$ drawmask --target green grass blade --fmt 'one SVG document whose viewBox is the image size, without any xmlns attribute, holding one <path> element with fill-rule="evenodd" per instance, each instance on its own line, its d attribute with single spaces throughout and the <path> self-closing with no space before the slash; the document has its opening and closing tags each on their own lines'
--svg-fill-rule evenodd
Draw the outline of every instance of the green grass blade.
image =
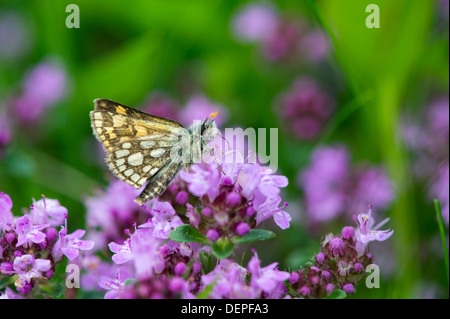
<svg viewBox="0 0 450 319">
<path fill-rule="evenodd" d="M 449 260 L 447 247 L 446 243 L 445 232 L 444 226 L 442 218 L 441 209 L 439 201 L 440 200 L 434 199 L 435 208 L 438 220 L 439 227 L 442 243 L 444 254 L 445 265 L 446 269 L 447 281 L 447 285 L 449 285 Z"/>
</svg>

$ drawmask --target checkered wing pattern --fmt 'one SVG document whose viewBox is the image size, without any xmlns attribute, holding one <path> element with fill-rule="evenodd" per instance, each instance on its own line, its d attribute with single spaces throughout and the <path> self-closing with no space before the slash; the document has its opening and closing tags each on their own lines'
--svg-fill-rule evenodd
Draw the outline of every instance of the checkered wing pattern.
<svg viewBox="0 0 450 319">
<path fill-rule="evenodd" d="M 105 99 L 96 99 L 95 108 L 90 114 L 92 127 L 96 137 L 102 144 L 107 154 L 106 162 L 109 168 L 114 175 L 136 188 L 142 187 L 146 182 L 150 181 L 140 196 L 135 201 L 142 204 L 154 197 L 158 196 L 167 186 L 179 170 L 180 165 L 171 161 L 170 153 L 173 146 L 177 143 L 179 130 L 184 129 L 182 125 L 174 121 L 154 116 L 131 108 L 113 101 Z"/>
</svg>

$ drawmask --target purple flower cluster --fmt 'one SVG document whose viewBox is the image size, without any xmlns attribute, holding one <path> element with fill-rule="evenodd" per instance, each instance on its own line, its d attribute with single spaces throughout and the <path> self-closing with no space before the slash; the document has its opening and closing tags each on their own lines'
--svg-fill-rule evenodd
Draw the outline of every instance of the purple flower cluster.
<svg viewBox="0 0 450 319">
<path fill-rule="evenodd" d="M 329 41 L 325 33 L 321 30 L 307 27 L 305 22 L 297 20 L 287 19 L 279 15 L 272 6 L 264 3 L 254 3 L 243 6 L 235 16 L 232 25 L 233 32 L 238 40 L 244 42 L 256 42 L 260 43 L 262 52 L 265 58 L 270 61 L 303 60 L 310 62 L 320 61 L 327 57 L 330 47 Z"/>
<path fill-rule="evenodd" d="M 67 209 L 59 204 L 57 200 L 43 198 L 31 205 L 30 212 L 18 217 L 14 217 L 11 211 L 13 204 L 11 198 L 6 194 L 2 192 L 0 198 L 0 280 L 2 276 L 16 276 L 15 285 L 16 291 L 24 295 L 28 295 L 39 280 L 50 280 L 54 275 L 56 265 L 63 260 L 64 255 L 70 260 L 75 260 L 79 255 L 81 250 L 88 250 L 92 249 L 94 242 L 81 239 L 86 231 L 78 229 L 70 235 L 67 231 Z M 8 296 L 11 290 L 6 290 L 4 295 Z M 56 229 L 61 226 L 60 232 Z"/>
<path fill-rule="evenodd" d="M 278 97 L 275 105 L 282 120 L 288 131 L 301 140 L 310 140 L 316 138 L 322 131 L 325 125 L 332 114 L 334 101 L 330 95 L 322 89 L 319 86 L 313 79 L 306 77 L 302 77 L 297 79 L 289 90 Z"/>
<path fill-rule="evenodd" d="M 108 251 L 102 251 L 102 255 L 111 258 L 111 264 L 94 255 L 87 256 L 80 262 L 85 270 L 82 281 L 85 288 L 106 291 L 104 298 L 108 299 L 123 298 L 216 298 L 299 298 L 327 296 L 336 289 L 342 289 L 348 293 L 354 292 L 356 283 L 364 277 L 363 269 L 373 260 L 368 249 L 368 242 L 385 240 L 392 235 L 392 231 L 378 231 L 379 225 L 374 227 L 370 211 L 357 217 L 358 228 L 346 227 L 340 236 L 328 235 L 322 244 L 322 252 L 318 254 L 316 266 L 293 272 L 279 270 L 276 262 L 263 266 L 256 250 L 246 266 L 233 261 L 230 257 L 218 255 L 215 250 L 216 244 L 225 242 L 238 244 L 241 239 L 268 219 L 272 219 L 281 229 L 290 227 L 291 216 L 283 211 L 287 204 L 282 204 L 281 189 L 288 185 L 286 176 L 277 175 L 270 169 L 261 165 L 250 156 L 245 159 L 235 150 L 214 154 L 215 161 L 206 157 L 204 163 L 191 165 L 188 170 L 181 170 L 163 194 L 141 207 L 132 203 L 137 191 L 121 182 L 113 182 L 104 194 L 86 200 L 90 238 L 95 238 L 105 246 L 109 240 Z M 194 239 L 177 240 L 173 235 L 179 229 L 186 229 L 194 234 Z"/>
<path fill-rule="evenodd" d="M 109 290 L 104 298 L 162 298 L 191 297 L 192 292 L 197 292 L 199 285 L 199 277 L 202 267 L 198 260 L 198 247 L 189 244 L 167 241 L 167 237 L 162 234 L 153 221 L 159 217 L 157 213 L 150 218 L 148 223 L 142 224 L 121 244 L 113 242 L 109 244 L 109 248 L 113 252 L 112 261 L 119 266 L 117 272 L 114 276 L 101 276 L 98 283 L 100 287 Z M 128 279 L 130 284 L 125 284 Z"/>
<path fill-rule="evenodd" d="M 314 265 L 308 266 L 290 274 L 289 282 L 295 292 L 297 297 L 310 298 L 320 298 L 331 295 L 336 289 L 340 289 L 349 294 L 354 294 L 356 285 L 365 275 L 365 270 L 367 266 L 373 262 L 373 257 L 369 250 L 368 244 L 372 241 L 382 241 L 386 240 L 393 234 L 393 230 L 377 230 L 388 221 L 387 219 L 374 227 L 374 220 L 371 214 L 371 208 L 370 206 L 368 214 L 361 214 L 355 217 L 358 226 L 356 229 L 349 226 L 344 227 L 340 235 L 327 234 L 321 242 L 321 252 L 316 255 Z"/>
<path fill-rule="evenodd" d="M 180 177 L 187 185 L 189 193 L 201 199 L 203 206 L 197 209 L 189 206 L 187 215 L 191 225 L 205 233 L 208 239 L 214 241 L 221 237 L 243 236 L 269 218 L 273 218 L 276 224 L 283 229 L 288 228 L 291 217 L 283 210 L 287 203 L 281 205 L 280 188 L 287 187 L 288 181 L 285 176 L 274 175 L 271 169 L 264 167 L 257 163 L 251 163 L 245 162 L 241 154 L 234 150 L 224 153 L 220 167 L 215 163 L 192 165 L 190 172 L 180 171 Z"/>
<path fill-rule="evenodd" d="M 304 203 L 306 207 L 306 211 L 312 222 L 319 222 L 331 220 L 345 213 L 355 212 L 360 211 L 370 202 L 380 210 L 386 209 L 393 199 L 393 187 L 391 182 L 382 168 L 378 167 L 361 167 L 351 168 L 349 151 L 343 146 L 329 146 L 318 148 L 312 152 L 310 164 L 299 174 L 298 181 L 298 185 L 304 190 Z"/>
<path fill-rule="evenodd" d="M 66 95 L 68 90 L 68 76 L 63 67 L 53 60 L 47 60 L 42 62 L 29 71 L 26 75 L 22 85 L 22 94 L 14 99 L 13 104 L 19 119 L 24 123 L 29 123 L 38 121 L 47 109 L 52 107 Z"/>
<path fill-rule="evenodd" d="M 235 150 L 222 154 L 215 162 L 192 165 L 188 171 L 182 170 L 164 193 L 160 197 L 141 207 L 134 205 L 132 200 L 136 195 L 136 191 L 122 182 L 113 182 L 104 194 L 87 199 L 89 237 L 101 243 L 110 242 L 108 246 L 112 254 L 111 259 L 117 267 L 108 267 L 94 256 L 88 256 L 89 261 L 83 264 L 86 271 L 84 282 L 92 288 L 92 281 L 100 276 L 101 272 L 107 273 L 98 280 L 98 287 L 108 290 L 104 298 L 191 298 L 205 290 L 212 282 L 224 276 L 232 276 L 234 269 L 240 269 L 238 264 L 225 267 L 232 260 L 222 260 L 215 269 L 205 276 L 200 254 L 212 255 L 209 245 L 175 242 L 169 239 L 170 232 L 182 225 L 188 224 L 199 231 L 212 242 L 222 238 L 231 239 L 236 236 L 243 236 L 269 218 L 273 218 L 276 224 L 283 229 L 288 228 L 291 217 L 282 209 L 288 204 L 281 205 L 280 190 L 288 184 L 287 177 L 273 174 L 272 170 L 257 163 L 246 160 Z M 246 296 L 271 298 L 285 293 L 285 287 L 282 282 L 288 278 L 289 273 L 276 271 L 276 262 L 262 269 L 256 253 L 245 272 L 252 275 L 251 286 L 246 281 L 246 275 L 236 277 L 242 289 L 247 291 Z M 214 298 L 225 294 L 217 285 L 210 297 Z M 238 291 L 234 294 L 230 292 L 230 297 L 238 297 Z M 134 225 L 134 231 L 127 228 Z"/>
<path fill-rule="evenodd" d="M 265 267 L 261 267 L 261 262 L 255 250 L 254 251 L 254 255 L 250 260 L 246 268 L 229 259 L 224 259 L 216 266 L 214 270 L 202 277 L 203 290 L 208 289 L 208 286 L 212 288 L 209 294 L 209 298 L 216 299 L 277 299 L 281 298 L 286 294 L 287 290 L 284 283 L 289 277 L 289 273 L 277 269 L 277 263 L 273 263 Z"/>
</svg>

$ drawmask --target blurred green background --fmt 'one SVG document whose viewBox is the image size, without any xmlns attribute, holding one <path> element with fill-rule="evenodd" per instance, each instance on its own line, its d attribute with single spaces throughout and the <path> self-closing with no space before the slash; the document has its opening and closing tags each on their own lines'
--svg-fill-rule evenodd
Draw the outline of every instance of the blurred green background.
<svg viewBox="0 0 450 319">
<path fill-rule="evenodd" d="M 432 202 L 426 195 L 426 184 L 416 183 L 411 175 L 411 157 L 399 135 L 399 127 L 405 113 L 416 113 L 436 94 L 448 95 L 448 15 L 442 14 L 442 1 L 404 0 L 364 0 L 280 1 L 271 3 L 281 14 L 307 21 L 309 25 L 326 30 L 331 42 L 329 57 L 322 63 L 269 62 L 261 56 L 258 46 L 236 40 L 231 27 L 233 17 L 248 1 L 173 0 L 169 1 L 74 1 L 22 1 L 0 0 L 0 17 L 12 12 L 20 17 L 27 35 L 25 54 L 0 60 L 0 107 L 5 108 L 21 91 L 24 78 L 30 69 L 45 59 L 54 59 L 66 70 L 68 77 L 68 93 L 46 111 L 38 123 L 24 124 L 10 118 L 12 136 L 0 159 L 0 190 L 12 196 L 15 214 L 31 204 L 31 198 L 39 199 L 41 195 L 58 199 L 69 211 L 71 229 L 84 228 L 86 209 L 82 201 L 97 189 L 106 187 L 111 178 L 99 156 L 97 142 L 92 134 L 89 117 L 94 98 L 107 98 L 132 106 L 139 106 L 151 92 L 161 91 L 183 104 L 193 92 L 200 92 L 229 112 L 228 124 L 232 126 L 263 128 L 280 127 L 279 144 L 279 173 L 288 176 L 290 183 L 283 198 L 292 203 L 289 211 L 293 218 L 290 230 L 278 231 L 276 240 L 256 246 L 265 264 L 278 260 L 281 268 L 295 268 L 320 249 L 319 240 L 327 231 L 338 233 L 345 224 L 341 221 L 331 222 L 322 227 L 321 232 L 311 232 L 301 216 L 301 192 L 294 182 L 298 173 L 308 162 L 311 151 L 321 143 L 344 142 L 351 150 L 354 158 L 384 165 L 396 186 L 395 202 L 385 214 L 392 219 L 388 226 L 396 231 L 388 241 L 374 244 L 396 256 L 389 272 L 383 273 L 384 265 L 380 258 L 381 284 L 380 289 L 368 289 L 361 284 L 354 298 L 398 298 L 425 297 L 448 298 L 448 288 L 438 227 Z M 311 141 L 300 141 L 285 132 L 273 101 L 301 74 L 310 74 L 334 95 L 336 108 L 321 137 Z M 380 29 L 366 28 L 366 5 L 376 3 L 380 9 Z M 80 28 L 66 28 L 66 5 L 76 3 L 80 10 Z"/>
</svg>

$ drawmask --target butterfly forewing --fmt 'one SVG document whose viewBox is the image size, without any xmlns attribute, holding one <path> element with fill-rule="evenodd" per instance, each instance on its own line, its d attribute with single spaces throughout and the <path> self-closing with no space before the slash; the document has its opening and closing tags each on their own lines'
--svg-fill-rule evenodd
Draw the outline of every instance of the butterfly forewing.
<svg viewBox="0 0 450 319">
<path fill-rule="evenodd" d="M 148 180 L 157 175 L 159 179 L 170 181 L 179 169 L 177 165 L 171 165 L 170 151 L 179 138 L 179 130 L 184 129 L 182 125 L 172 120 L 161 118 L 133 109 L 121 104 L 105 99 L 97 99 L 95 103 L 95 110 L 91 112 L 91 121 L 95 136 L 102 144 L 107 154 L 106 161 L 112 173 L 122 180 L 137 188 L 143 186 Z M 149 193 L 154 197 L 164 190 L 158 185 L 159 181 L 153 181 L 155 188 L 150 193 L 147 189 L 146 195 L 141 194 L 140 198 L 144 197 L 149 200 Z M 168 173 L 172 176 L 160 176 Z"/>
</svg>

